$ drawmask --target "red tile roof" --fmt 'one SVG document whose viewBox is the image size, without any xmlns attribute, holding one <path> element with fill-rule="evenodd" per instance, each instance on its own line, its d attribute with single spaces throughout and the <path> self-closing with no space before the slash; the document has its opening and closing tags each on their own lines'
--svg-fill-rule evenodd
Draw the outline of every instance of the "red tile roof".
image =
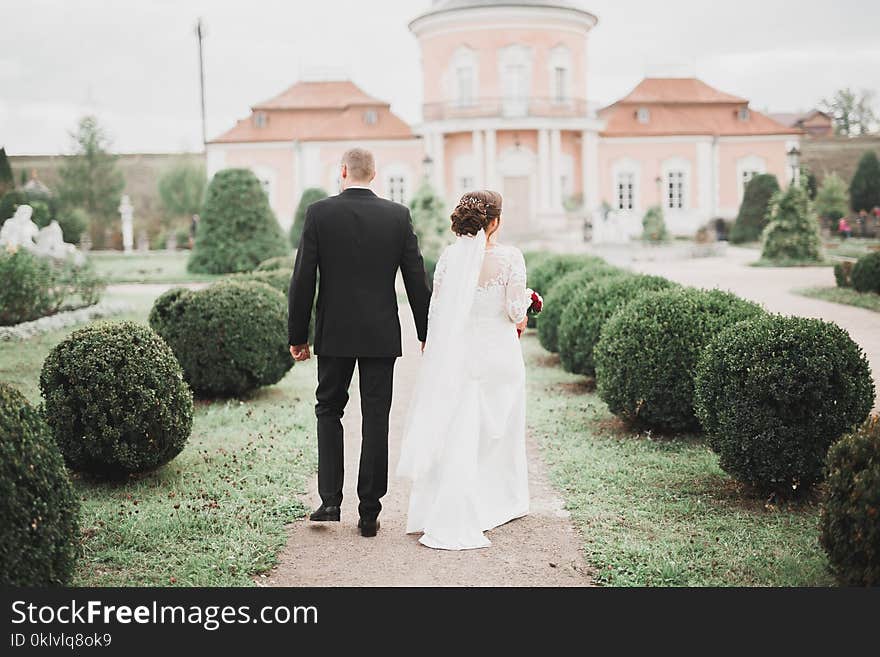
<svg viewBox="0 0 880 657">
<path fill-rule="evenodd" d="M 748 100 L 718 91 L 696 78 L 646 78 L 631 93 L 612 105 L 599 111 L 599 115 L 607 124 L 601 135 L 609 137 L 638 136 L 691 135 L 732 136 L 803 134 L 801 130 L 790 128 L 765 115 L 750 109 L 747 118 L 741 118 L 740 111 L 748 106 Z M 648 120 L 643 123 L 637 118 L 640 107 L 648 110 Z"/>
<path fill-rule="evenodd" d="M 350 81 L 298 82 L 277 96 L 254 106 L 250 117 L 238 121 L 234 127 L 211 141 L 211 143 L 239 143 L 277 141 L 312 141 L 408 139 L 414 137 L 411 128 L 390 110 L 389 104 L 370 96 Z M 265 117 L 265 125 L 257 127 L 255 117 L 258 113 Z M 375 122 L 368 122 L 368 113 L 375 113 Z"/>
</svg>

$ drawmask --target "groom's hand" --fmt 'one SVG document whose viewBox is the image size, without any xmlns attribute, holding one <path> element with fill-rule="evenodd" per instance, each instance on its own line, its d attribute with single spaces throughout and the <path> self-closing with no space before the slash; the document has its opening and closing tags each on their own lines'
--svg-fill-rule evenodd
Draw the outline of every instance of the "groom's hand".
<svg viewBox="0 0 880 657">
<path fill-rule="evenodd" d="M 309 346 L 306 342 L 306 344 L 290 346 L 290 351 L 291 355 L 295 361 L 300 362 L 308 360 L 310 357 L 310 353 Z"/>
</svg>

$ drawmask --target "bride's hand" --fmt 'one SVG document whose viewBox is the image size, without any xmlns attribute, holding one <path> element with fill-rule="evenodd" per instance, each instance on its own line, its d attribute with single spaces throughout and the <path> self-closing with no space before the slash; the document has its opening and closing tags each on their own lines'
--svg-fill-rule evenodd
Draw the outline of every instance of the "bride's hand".
<svg viewBox="0 0 880 657">
<path fill-rule="evenodd" d="M 518 331 L 518 333 L 520 337 L 527 327 L 528 322 L 528 318 L 526 317 L 520 322 L 516 324 L 516 327 Z"/>
</svg>

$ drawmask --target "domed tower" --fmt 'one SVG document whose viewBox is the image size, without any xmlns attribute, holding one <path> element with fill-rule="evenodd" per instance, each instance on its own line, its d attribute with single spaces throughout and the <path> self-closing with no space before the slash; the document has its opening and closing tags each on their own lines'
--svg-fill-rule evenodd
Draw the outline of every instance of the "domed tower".
<svg viewBox="0 0 880 657">
<path fill-rule="evenodd" d="M 433 163 L 433 183 L 452 201 L 469 189 L 488 187 L 504 194 L 504 224 L 507 235 L 525 236 L 565 228 L 566 208 L 596 206 L 598 132 L 602 124 L 587 107 L 587 38 L 598 19 L 573 0 L 435 0 L 429 11 L 413 20 L 409 26 L 421 46 L 424 88 L 423 124 L 419 128 Z"/>
</svg>

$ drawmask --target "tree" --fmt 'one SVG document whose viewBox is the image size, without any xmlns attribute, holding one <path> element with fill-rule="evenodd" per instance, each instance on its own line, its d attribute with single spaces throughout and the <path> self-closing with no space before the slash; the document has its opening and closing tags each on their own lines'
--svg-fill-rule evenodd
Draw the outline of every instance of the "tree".
<svg viewBox="0 0 880 657">
<path fill-rule="evenodd" d="M 836 173 L 831 173 L 824 179 L 815 199 L 815 208 L 818 215 L 822 218 L 835 222 L 846 215 L 849 209 L 849 198 L 845 183 Z M 831 228 L 835 228 L 834 223 Z"/>
<path fill-rule="evenodd" d="M 792 184 L 784 191 L 777 192 L 772 199 L 769 215 L 769 222 L 763 233 L 763 242 L 762 259 L 769 261 L 821 262 L 822 258 L 821 253 L 821 243 L 817 221 L 806 191 L 802 185 Z"/>
<path fill-rule="evenodd" d="M 423 180 L 410 201 L 410 208 L 415 232 L 424 258 L 429 261 L 429 265 L 435 265 L 445 247 L 451 240 L 450 220 L 445 211 L 445 203 L 427 180 Z"/>
<path fill-rule="evenodd" d="M 208 187 L 193 250 L 188 263 L 188 268 L 190 272 L 218 274 L 251 271 L 260 263 L 270 258 L 288 254 L 283 234 L 272 211 L 266 194 L 260 182 L 249 169 L 227 169 L 216 173 Z"/>
<path fill-rule="evenodd" d="M 294 249 L 298 249 L 304 225 L 306 212 L 309 206 L 318 201 L 327 198 L 328 194 L 322 188 L 307 188 L 303 193 L 301 197 L 294 216 L 294 221 L 290 233 L 290 241 Z"/>
<path fill-rule="evenodd" d="M 162 208 L 169 218 L 189 217 L 199 213 L 203 201 L 206 184 L 206 176 L 204 167 L 181 161 L 172 166 L 162 174 L 158 183 L 158 189 Z"/>
<path fill-rule="evenodd" d="M 12 170 L 4 147 L 0 147 L 0 197 L 2 197 L 5 193 L 14 189 L 15 187 L 15 182 Z M 7 218 L 8 217 L 0 217 L 0 223 Z"/>
<path fill-rule="evenodd" d="M 800 175 L 803 181 L 809 197 L 811 201 L 815 201 L 818 191 L 818 179 L 811 169 L 801 166 L 800 169 Z"/>
<path fill-rule="evenodd" d="M 849 191 L 852 210 L 858 212 L 862 210 L 870 211 L 875 207 L 880 206 L 880 161 L 875 151 L 866 151 L 860 160 L 856 171 L 851 182 Z"/>
<path fill-rule="evenodd" d="M 83 209 L 105 230 L 116 217 L 121 194 L 125 186 L 124 176 L 117 166 L 117 158 L 109 153 L 109 139 L 94 116 L 86 116 L 81 119 L 75 132 L 70 134 L 73 140 L 73 154 L 66 159 L 59 170 L 58 195 L 60 203 L 66 211 L 78 207 Z M 97 234 L 96 246 L 101 246 L 100 241 L 104 238 L 103 234 Z"/>
<path fill-rule="evenodd" d="M 877 120 L 877 116 L 873 108 L 874 92 L 867 90 L 858 93 L 848 88 L 837 90 L 832 99 L 824 99 L 821 104 L 824 110 L 831 116 L 835 126 L 835 134 L 849 137 L 869 134 L 875 127 Z"/>
<path fill-rule="evenodd" d="M 730 241 L 735 244 L 755 241 L 759 239 L 763 230 L 767 224 L 767 213 L 771 198 L 780 190 L 779 184 L 775 176 L 771 174 L 760 174 L 753 177 L 746 185 L 742 203 L 730 234 Z"/>
</svg>

